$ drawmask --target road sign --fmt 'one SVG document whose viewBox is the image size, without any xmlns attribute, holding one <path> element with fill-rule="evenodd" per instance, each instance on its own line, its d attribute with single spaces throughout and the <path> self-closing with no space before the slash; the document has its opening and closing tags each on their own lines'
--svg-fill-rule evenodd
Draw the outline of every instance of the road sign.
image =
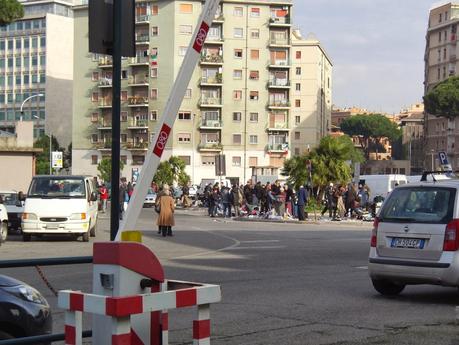
<svg viewBox="0 0 459 345">
<path fill-rule="evenodd" d="M 125 216 L 116 235 L 116 240 L 120 241 L 122 231 L 134 230 L 144 202 L 152 178 L 155 174 L 159 164 L 170 133 L 175 121 L 180 106 L 182 102 L 187 88 L 197 63 L 201 56 L 201 52 L 210 27 L 213 21 L 221 0 L 207 0 L 205 4 L 194 33 L 190 44 L 188 48 L 181 67 L 176 78 L 170 94 L 164 109 L 164 113 L 157 125 L 152 143 L 152 147 L 149 148 L 144 164 L 141 171 L 139 180 L 132 196 Z"/>
<path fill-rule="evenodd" d="M 452 167 L 450 163 L 449 165 L 448 158 L 446 152 L 441 151 L 439 152 L 438 153 L 439 159 L 442 171 L 452 171 Z"/>
<path fill-rule="evenodd" d="M 63 154 L 62 152 L 54 151 L 56 152 L 52 152 L 52 168 L 55 169 L 59 169 L 63 168 Z"/>
</svg>

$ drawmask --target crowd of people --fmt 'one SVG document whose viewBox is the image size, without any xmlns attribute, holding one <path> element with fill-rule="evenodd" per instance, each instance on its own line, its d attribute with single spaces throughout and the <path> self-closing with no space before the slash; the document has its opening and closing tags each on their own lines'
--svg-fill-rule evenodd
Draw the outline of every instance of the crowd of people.
<svg viewBox="0 0 459 345">
<path fill-rule="evenodd" d="M 231 188 L 226 186 L 220 186 L 219 183 L 209 184 L 204 188 L 203 199 L 204 206 L 208 208 L 208 215 L 211 217 L 221 216 L 226 217 L 257 216 L 267 218 L 297 218 L 304 221 L 307 217 L 305 210 L 309 195 L 309 191 L 305 186 L 301 186 L 296 192 L 289 184 L 282 184 L 278 180 L 273 183 L 260 184 L 261 182 L 254 183 L 250 180 L 244 185 L 237 186 L 235 183 Z"/>
</svg>

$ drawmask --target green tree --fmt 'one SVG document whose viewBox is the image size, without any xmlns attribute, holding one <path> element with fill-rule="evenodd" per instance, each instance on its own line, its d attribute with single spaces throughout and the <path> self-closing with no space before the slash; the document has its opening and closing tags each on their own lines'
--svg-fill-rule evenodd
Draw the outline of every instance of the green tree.
<svg viewBox="0 0 459 345">
<path fill-rule="evenodd" d="M 16 0 L 0 0 L 0 26 L 4 26 L 14 21 L 23 17 L 24 15 L 24 10 L 22 4 L 21 4 Z"/>
<path fill-rule="evenodd" d="M 98 175 L 102 180 L 106 182 L 110 182 L 111 180 L 111 174 L 112 170 L 111 163 L 111 158 L 103 158 L 99 163 L 97 167 L 98 172 L 99 170 L 99 175 Z M 120 159 L 120 171 L 124 168 L 124 164 Z"/>
<path fill-rule="evenodd" d="M 387 117 L 380 114 L 371 114 L 367 115 L 363 114 L 357 114 L 359 115 L 352 116 L 342 121 L 340 126 L 342 131 L 346 134 L 352 137 L 357 137 L 367 160 L 372 147 L 378 150 L 383 149 L 379 143 L 382 138 L 387 138 L 392 142 L 394 142 L 400 138 L 403 133 L 396 123 L 390 121 Z"/>
<path fill-rule="evenodd" d="M 459 77 L 451 77 L 438 84 L 429 92 L 424 97 L 425 111 L 432 115 L 444 117 L 451 119 L 459 115 Z"/>
<path fill-rule="evenodd" d="M 302 185 L 309 183 L 315 187 L 318 193 L 325 188 L 327 184 L 331 182 L 340 183 L 345 183 L 349 182 L 352 176 L 352 170 L 349 162 L 363 162 L 364 160 L 361 152 L 355 148 L 352 141 L 347 135 L 336 138 L 330 136 L 324 137 L 321 141 L 318 147 L 314 148 L 310 153 L 294 157 L 285 161 L 282 175 L 288 176 L 288 181 L 297 189 Z M 311 166 L 311 174 L 307 167 Z"/>
<path fill-rule="evenodd" d="M 50 153 L 49 136 L 43 135 L 35 141 L 34 146 L 36 148 L 41 148 L 43 151 L 37 155 L 36 162 L 36 174 L 49 174 L 50 162 Z M 56 138 L 53 136 L 51 137 L 53 150 L 58 150 L 63 151 L 63 149 L 59 147 L 59 144 Z"/>
<path fill-rule="evenodd" d="M 180 158 L 176 156 L 171 156 L 168 161 L 164 161 L 159 164 L 158 169 L 156 173 L 153 178 L 153 180 L 156 184 L 161 185 L 165 183 L 172 185 L 175 181 L 181 186 L 185 185 L 190 181 L 190 177 L 186 174 L 185 169 L 186 166 L 184 161 Z"/>
</svg>

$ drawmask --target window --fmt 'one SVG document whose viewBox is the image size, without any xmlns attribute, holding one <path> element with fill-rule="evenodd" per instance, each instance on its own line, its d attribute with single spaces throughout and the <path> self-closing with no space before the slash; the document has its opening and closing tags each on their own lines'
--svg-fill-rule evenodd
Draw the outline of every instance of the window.
<svg viewBox="0 0 459 345">
<path fill-rule="evenodd" d="M 301 75 L 301 67 L 296 67 L 296 75 Z"/>
<path fill-rule="evenodd" d="M 28 38 L 24 38 L 24 43 L 23 41 L 24 45 L 24 48 L 28 49 L 29 47 L 29 39 Z"/>
<path fill-rule="evenodd" d="M 39 63 L 40 61 L 40 66 L 43 66 L 43 68 L 46 64 L 46 57 L 45 55 L 41 55 L 39 59 L 40 60 Z"/>
<path fill-rule="evenodd" d="M 97 143 L 98 141 L 98 134 L 92 134 L 91 137 L 91 142 L 93 143 Z"/>
<path fill-rule="evenodd" d="M 234 7 L 233 14 L 235 16 L 242 17 L 243 15 L 243 7 Z"/>
<path fill-rule="evenodd" d="M 158 89 L 151 89 L 150 94 L 150 98 L 153 100 L 157 100 L 158 96 Z"/>
<path fill-rule="evenodd" d="M 143 165 L 145 160 L 145 156 L 141 155 L 133 155 L 132 158 L 132 165 Z"/>
<path fill-rule="evenodd" d="M 16 49 L 20 49 L 21 47 L 21 40 L 22 39 L 18 38 L 16 40 Z"/>
<path fill-rule="evenodd" d="M 20 87 L 21 83 L 21 79 L 22 79 L 20 75 L 16 75 L 15 80 L 16 87 Z M 18 101 L 20 100 L 18 99 L 17 99 Z M 17 96 L 19 96 L 18 94 Z"/>
<path fill-rule="evenodd" d="M 120 161 L 125 165 L 127 165 L 127 156 L 125 155 L 121 155 L 120 157 Z"/>
<path fill-rule="evenodd" d="M 15 65 L 16 67 L 20 67 L 21 65 L 21 57 L 16 57 L 15 60 Z"/>
<path fill-rule="evenodd" d="M 150 120 L 152 121 L 156 121 L 157 119 L 157 112 L 156 110 L 152 110 L 150 113 Z"/>
<path fill-rule="evenodd" d="M 241 121 L 242 113 L 240 112 L 233 112 L 233 121 L 235 122 L 239 122 Z"/>
<path fill-rule="evenodd" d="M 201 159 L 202 165 L 206 165 L 213 166 L 215 165 L 215 156 L 201 156 Z"/>
<path fill-rule="evenodd" d="M 189 47 L 184 46 L 180 46 L 179 48 L 178 55 L 181 56 L 185 56 L 187 51 L 187 48 Z"/>
<path fill-rule="evenodd" d="M 442 40 L 442 34 L 440 31 L 438 34 L 438 42 L 441 42 Z"/>
<path fill-rule="evenodd" d="M 260 33 L 259 29 L 251 29 L 251 38 L 254 39 L 259 39 L 260 37 Z"/>
<path fill-rule="evenodd" d="M 178 142 L 181 143 L 190 143 L 191 141 L 191 134 L 189 133 L 178 133 Z"/>
<path fill-rule="evenodd" d="M 297 99 L 295 101 L 295 107 L 301 107 L 301 100 Z"/>
<path fill-rule="evenodd" d="M 127 101 L 128 97 L 128 92 L 126 91 L 121 91 L 121 93 L 120 97 L 121 101 Z"/>
<path fill-rule="evenodd" d="M 254 167 L 258 166 L 258 157 L 249 157 L 249 167 Z"/>
<path fill-rule="evenodd" d="M 243 56 L 243 50 L 241 49 L 234 49 L 234 57 L 237 58 L 242 58 Z"/>
<path fill-rule="evenodd" d="M 40 37 L 40 45 L 42 48 L 46 46 L 46 40 L 45 36 L 41 36 L 43 37 Z"/>
<path fill-rule="evenodd" d="M 301 59 L 301 51 L 296 51 L 295 55 L 296 53 L 296 59 Z"/>
<path fill-rule="evenodd" d="M 242 90 L 234 90 L 233 93 L 233 99 L 236 100 L 241 100 L 242 98 Z"/>
<path fill-rule="evenodd" d="M 259 71 L 255 70 L 254 71 L 250 71 L 249 76 L 250 79 L 253 80 L 258 80 L 259 78 Z"/>
<path fill-rule="evenodd" d="M 120 121 L 123 122 L 127 122 L 128 116 L 128 112 L 126 111 L 121 111 L 120 116 Z"/>
<path fill-rule="evenodd" d="M 241 134 L 233 134 L 233 144 L 238 145 L 242 144 L 241 143 L 241 138 L 242 138 Z"/>
<path fill-rule="evenodd" d="M 38 61 L 37 56 L 32 56 L 32 61 L 31 59 L 32 66 L 36 66 L 38 65 Z"/>
<path fill-rule="evenodd" d="M 158 5 L 153 5 L 151 8 L 151 14 L 154 15 L 158 15 Z"/>
<path fill-rule="evenodd" d="M 236 38 L 243 38 L 243 28 L 234 28 L 233 33 L 233 37 Z"/>
<path fill-rule="evenodd" d="M 259 50 L 252 49 L 250 52 L 250 56 L 252 60 L 258 60 L 259 58 Z"/>
<path fill-rule="evenodd" d="M 92 72 L 92 81 L 98 81 L 99 79 L 99 72 Z"/>
<path fill-rule="evenodd" d="M 298 125 L 299 125 L 301 121 L 301 117 L 299 116 L 295 116 L 295 124 Z"/>
<path fill-rule="evenodd" d="M 23 83 L 24 85 L 28 85 L 29 83 L 29 75 L 25 75 L 23 76 L 24 80 L 23 78 Z"/>
<path fill-rule="evenodd" d="M 260 8 L 257 8 L 253 7 L 252 9 L 251 7 L 250 16 L 253 17 L 260 17 Z"/>
<path fill-rule="evenodd" d="M 250 91 L 250 100 L 258 100 L 259 98 L 259 92 L 257 91 Z"/>
<path fill-rule="evenodd" d="M 299 148 L 295 148 L 294 151 L 294 155 L 298 156 L 300 153 L 300 149 Z"/>
<path fill-rule="evenodd" d="M 233 70 L 233 79 L 242 79 L 242 70 Z"/>
<path fill-rule="evenodd" d="M 250 135 L 249 138 L 249 143 L 252 144 L 258 144 L 258 136 L 256 135 Z"/>
<path fill-rule="evenodd" d="M 192 97 L 192 90 L 193 89 L 190 88 L 186 89 L 184 97 L 186 99 L 191 99 Z"/>
<path fill-rule="evenodd" d="M 92 95 L 91 99 L 93 103 L 94 102 L 98 102 L 99 98 L 99 96 L 98 92 L 93 92 Z"/>
<path fill-rule="evenodd" d="M 150 77 L 153 78 L 157 78 L 158 76 L 158 68 L 154 67 L 152 69 L 151 67 L 150 73 Z"/>
<path fill-rule="evenodd" d="M 191 112 L 179 112 L 178 115 L 178 119 L 181 120 L 191 120 Z"/>
<path fill-rule="evenodd" d="M 258 113 L 250 113 L 250 122 L 258 122 Z"/>
<path fill-rule="evenodd" d="M 191 165 L 191 157 L 189 156 L 177 156 L 186 164 L 184 165 L 189 165 L 187 166 Z"/>
<path fill-rule="evenodd" d="M 38 40 L 37 37 L 33 37 L 32 40 L 32 48 L 37 48 L 37 44 Z"/>
<path fill-rule="evenodd" d="M 120 140 L 122 143 L 126 143 L 127 141 L 127 134 L 121 134 L 120 136 Z"/>
<path fill-rule="evenodd" d="M 233 156 L 232 159 L 232 165 L 235 166 L 241 166 L 241 157 L 239 156 Z"/>
<path fill-rule="evenodd" d="M 98 122 L 99 120 L 99 113 L 95 112 L 94 111 L 91 115 L 91 122 L 94 123 Z"/>
<path fill-rule="evenodd" d="M 295 133 L 294 131 L 294 136 L 295 140 L 300 140 L 300 132 L 296 131 Z"/>
<path fill-rule="evenodd" d="M 91 158 L 91 164 L 93 165 L 97 165 L 98 163 L 98 156 L 96 155 L 92 155 Z"/>
<path fill-rule="evenodd" d="M 154 37 L 158 36 L 159 30 L 158 32 L 158 28 L 157 26 L 153 26 L 151 29 L 151 36 Z"/>
<path fill-rule="evenodd" d="M 191 35 L 192 33 L 192 25 L 180 25 L 179 28 L 179 32 L 180 34 L 184 34 Z"/>
<path fill-rule="evenodd" d="M 128 75 L 127 70 L 122 70 L 121 73 L 121 79 L 127 79 L 128 77 Z"/>
<path fill-rule="evenodd" d="M 193 4 L 185 3 L 179 5 L 179 9 L 180 13 L 184 13 L 189 14 L 193 12 Z"/>
<path fill-rule="evenodd" d="M 300 83 L 296 83 L 295 87 L 296 91 L 301 91 L 301 84 Z"/>
</svg>

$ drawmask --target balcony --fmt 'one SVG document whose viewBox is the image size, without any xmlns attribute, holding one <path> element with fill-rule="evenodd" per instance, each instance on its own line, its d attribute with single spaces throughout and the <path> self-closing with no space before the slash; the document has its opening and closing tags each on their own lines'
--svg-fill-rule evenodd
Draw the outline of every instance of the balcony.
<svg viewBox="0 0 459 345">
<path fill-rule="evenodd" d="M 268 105 L 269 108 L 274 109 L 289 109 L 291 105 L 290 101 L 286 100 L 269 100 Z"/>
<path fill-rule="evenodd" d="M 110 99 L 100 99 L 98 105 L 99 108 L 111 108 L 112 106 L 112 100 Z"/>
<path fill-rule="evenodd" d="M 268 123 L 267 130 L 270 131 L 279 131 L 277 132 L 284 131 L 289 131 L 289 127 L 287 122 L 277 122 L 271 121 Z"/>
<path fill-rule="evenodd" d="M 205 39 L 205 44 L 223 44 L 224 42 L 224 38 L 221 36 L 207 36 L 206 41 Z"/>
<path fill-rule="evenodd" d="M 288 143 L 284 143 L 280 144 L 268 144 L 266 148 L 266 149 L 268 153 L 288 153 L 289 146 Z"/>
<path fill-rule="evenodd" d="M 149 143 L 147 142 L 139 142 L 135 143 L 131 142 L 128 142 L 124 145 L 126 149 L 131 150 L 137 151 L 139 150 L 144 151 L 148 150 Z"/>
<path fill-rule="evenodd" d="M 452 54 L 451 56 L 450 54 L 450 60 L 449 58 L 450 62 L 454 62 L 458 59 L 457 58 L 456 54 Z"/>
<path fill-rule="evenodd" d="M 103 151 L 110 151 L 111 149 L 111 141 L 107 141 L 109 140 L 105 141 L 101 141 L 94 143 L 96 149 Z"/>
<path fill-rule="evenodd" d="M 148 66 L 149 64 L 149 62 L 148 57 L 144 56 L 142 56 L 138 57 L 130 58 L 128 62 L 130 66 Z"/>
<path fill-rule="evenodd" d="M 290 88 L 290 81 L 287 79 L 280 79 L 274 78 L 276 79 L 271 79 L 268 83 L 268 88 L 277 88 L 286 89 Z"/>
<path fill-rule="evenodd" d="M 222 128 L 223 124 L 221 120 L 213 120 L 203 119 L 200 126 L 200 129 L 213 129 L 218 130 Z"/>
<path fill-rule="evenodd" d="M 222 99 L 220 98 L 202 97 L 199 102 L 199 106 L 204 107 L 222 107 Z"/>
<path fill-rule="evenodd" d="M 291 26 L 291 20 L 289 16 L 284 16 L 286 17 L 271 17 L 269 20 L 269 26 L 277 27 L 284 26 Z"/>
<path fill-rule="evenodd" d="M 137 96 L 133 96 L 128 98 L 128 106 L 131 107 L 148 107 L 149 103 L 148 102 L 148 98 L 146 97 Z"/>
<path fill-rule="evenodd" d="M 149 33 L 141 33 L 137 34 L 136 33 L 135 38 L 136 44 L 140 45 L 149 44 L 150 38 L 148 34 Z"/>
<path fill-rule="evenodd" d="M 291 63 L 290 60 L 269 60 L 268 63 L 269 68 L 287 68 L 287 69 L 291 67 Z"/>
<path fill-rule="evenodd" d="M 99 121 L 98 126 L 98 130 L 110 130 L 112 129 L 112 125 L 111 121 L 107 121 L 103 120 L 101 121 Z"/>
<path fill-rule="evenodd" d="M 128 84 L 131 87 L 136 87 L 149 86 L 149 82 L 147 77 L 139 76 L 133 76 L 129 79 Z"/>
<path fill-rule="evenodd" d="M 108 88 L 112 87 L 112 79 L 104 78 L 100 78 L 102 79 L 99 79 L 98 87 L 101 88 Z"/>
<path fill-rule="evenodd" d="M 128 125 L 128 129 L 148 129 L 148 120 L 134 120 Z"/>
<path fill-rule="evenodd" d="M 135 17 L 135 23 L 139 25 L 142 24 L 149 24 L 150 20 L 150 16 L 148 15 L 139 15 Z"/>
<path fill-rule="evenodd" d="M 201 65 L 222 65 L 223 63 L 223 57 L 219 55 L 202 55 L 200 61 Z"/>
<path fill-rule="evenodd" d="M 224 23 L 225 18 L 224 17 L 222 13 L 221 12 L 216 14 L 213 20 L 213 23 Z"/>
<path fill-rule="evenodd" d="M 222 85 L 222 75 L 223 74 L 219 73 L 214 76 L 210 77 L 202 77 L 200 81 L 200 85 L 203 86 L 207 85 L 210 86 L 218 85 Z"/>
<path fill-rule="evenodd" d="M 268 45 L 272 47 L 287 47 L 291 45 L 290 39 L 286 38 L 272 38 L 268 41 Z"/>
<path fill-rule="evenodd" d="M 218 152 L 222 151 L 223 147 L 221 143 L 215 142 L 201 142 L 198 146 L 198 150 L 202 152 Z"/>
<path fill-rule="evenodd" d="M 113 65 L 112 59 L 107 57 L 104 57 L 99 59 L 98 64 L 99 68 L 112 68 L 112 63 Z"/>
</svg>

